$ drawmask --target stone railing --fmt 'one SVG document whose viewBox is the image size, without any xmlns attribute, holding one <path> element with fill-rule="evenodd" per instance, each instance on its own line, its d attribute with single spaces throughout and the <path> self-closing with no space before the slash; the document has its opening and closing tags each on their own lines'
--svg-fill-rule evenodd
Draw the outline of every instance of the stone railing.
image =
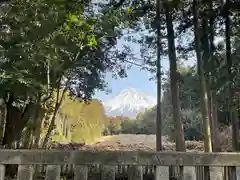
<svg viewBox="0 0 240 180">
<path fill-rule="evenodd" d="M 97 179 L 106 180 L 113 180 L 122 174 L 126 175 L 125 179 L 136 180 L 152 179 L 161 180 L 178 179 L 183 180 L 208 179 L 213 180 L 217 179 L 232 180 L 237 180 L 238 173 L 235 167 L 240 166 L 240 153 L 201 153 L 161 152 L 128 152 L 130 151 L 121 152 L 117 151 L 105 152 L 73 151 L 45 150 L 5 150 L 0 150 L 0 180 L 4 180 L 8 165 L 17 165 L 16 170 L 18 180 L 27 180 L 38 179 L 35 173 L 41 171 L 45 173 L 40 179 L 51 180 L 59 180 L 63 175 L 62 171 L 67 165 L 70 174 L 67 179 L 82 180 L 86 180 L 90 179 L 92 171 L 89 170 L 94 166 L 96 166 L 100 173 Z M 46 170 L 38 170 L 42 167 L 46 167 Z M 121 167 L 127 167 L 126 171 L 122 169 Z M 146 174 L 152 174 L 147 178 Z M 174 169 L 175 174 L 171 173 Z"/>
</svg>

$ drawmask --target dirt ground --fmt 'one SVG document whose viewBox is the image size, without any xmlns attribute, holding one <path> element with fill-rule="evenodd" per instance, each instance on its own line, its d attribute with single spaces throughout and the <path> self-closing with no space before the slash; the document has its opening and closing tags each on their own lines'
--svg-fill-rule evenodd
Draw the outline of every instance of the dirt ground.
<svg viewBox="0 0 240 180">
<path fill-rule="evenodd" d="M 119 135 L 109 136 L 105 136 L 95 143 L 94 144 L 86 145 L 81 148 L 83 150 L 88 150 L 99 151 L 106 150 L 113 151 L 117 150 L 128 151 L 140 150 L 147 151 L 155 151 L 156 147 L 156 136 L 154 135 L 145 135 L 125 134 L 121 134 Z M 203 143 L 201 142 L 192 142 L 186 141 L 186 145 L 187 149 L 191 151 L 195 150 L 197 151 L 201 151 L 203 147 Z M 167 137 L 163 136 L 162 139 L 163 147 L 165 151 L 173 151 L 175 148 L 175 144 L 172 142 L 168 141 Z"/>
</svg>

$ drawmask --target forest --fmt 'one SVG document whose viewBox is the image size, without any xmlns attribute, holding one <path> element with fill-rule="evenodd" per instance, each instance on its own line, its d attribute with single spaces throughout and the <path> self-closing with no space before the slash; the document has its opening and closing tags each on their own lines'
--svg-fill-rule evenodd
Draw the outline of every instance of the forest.
<svg viewBox="0 0 240 180">
<path fill-rule="evenodd" d="M 204 141 L 205 152 L 220 151 L 218 132 L 222 125 L 231 127 L 232 151 L 240 150 L 239 135 L 239 73 L 240 69 L 239 52 L 240 29 L 239 24 L 239 2 L 231 0 L 219 1 L 194 0 L 190 1 L 171 0 L 154 1 L 118 0 L 97 2 L 88 0 L 40 0 L 36 1 L 14 0 L 2 0 L 0 10 L 0 53 L 1 58 L 0 65 L 1 75 L 0 84 L 1 110 L 0 129 L 1 143 L 4 148 L 16 148 L 16 143 L 26 148 L 47 148 L 52 140 L 68 138 L 70 132 L 73 139 L 79 142 L 89 142 L 107 132 L 106 126 L 113 126 L 113 123 L 108 124 L 102 105 L 98 100 L 91 100 L 97 90 L 107 91 L 109 87 L 105 80 L 106 72 L 112 73 L 114 78 L 126 78 L 130 66 L 140 66 L 143 70 L 152 72 L 152 80 L 157 82 L 158 92 L 158 105 L 152 109 L 138 116 L 137 119 L 146 119 L 145 126 L 139 127 L 143 133 L 157 133 L 157 149 L 161 150 L 161 135 L 165 133 L 164 126 L 171 126 L 169 129 L 176 144 L 176 151 L 185 151 L 185 139 L 200 139 Z M 166 72 L 161 66 L 161 60 L 169 59 L 170 68 Z M 131 43 L 140 44 L 140 55 L 133 52 Z M 122 126 L 131 124 L 130 119 L 116 124 L 118 130 Z M 194 66 L 188 67 L 182 64 L 191 60 L 196 62 Z M 123 39 L 125 43 L 119 49 L 118 44 L 118 39 Z M 153 120 L 156 116 L 157 121 L 155 126 Z M 149 131 L 153 126 L 157 129 Z M 197 131 L 192 133 L 186 131 Z"/>
</svg>

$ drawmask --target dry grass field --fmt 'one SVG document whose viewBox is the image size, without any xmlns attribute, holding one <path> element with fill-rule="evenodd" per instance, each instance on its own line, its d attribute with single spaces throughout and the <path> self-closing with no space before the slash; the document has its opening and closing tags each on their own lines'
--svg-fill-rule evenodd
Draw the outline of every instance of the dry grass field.
<svg viewBox="0 0 240 180">
<path fill-rule="evenodd" d="M 156 136 L 154 135 L 145 135 L 125 134 L 119 134 L 121 135 L 105 136 L 100 139 L 95 143 L 87 145 L 81 148 L 84 150 L 94 150 L 98 151 L 105 150 L 115 151 L 116 150 L 131 151 L 136 150 L 151 151 L 155 151 L 156 147 Z M 195 150 L 196 151 L 201 151 L 203 148 L 203 143 L 201 142 L 194 142 L 186 141 L 186 145 L 188 150 L 191 151 Z M 167 137 L 163 136 L 162 139 L 163 146 L 165 151 L 171 151 L 175 150 L 175 144 L 172 142 L 168 141 Z"/>
</svg>

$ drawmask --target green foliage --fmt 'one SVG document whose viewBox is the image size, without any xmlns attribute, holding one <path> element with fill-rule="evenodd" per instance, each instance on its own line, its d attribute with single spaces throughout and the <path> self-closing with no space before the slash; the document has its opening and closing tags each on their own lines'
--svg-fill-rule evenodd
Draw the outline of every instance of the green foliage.
<svg viewBox="0 0 240 180">
<path fill-rule="evenodd" d="M 62 89 L 63 93 L 68 92 L 70 96 L 82 99 L 90 99 L 96 89 L 105 90 L 105 85 L 104 76 L 107 71 L 113 71 L 116 75 L 120 75 L 124 72 L 125 65 L 123 61 L 126 57 L 126 52 L 124 57 L 115 47 L 117 38 L 121 33 L 122 23 L 119 23 L 122 11 L 111 11 L 103 13 L 107 5 L 99 6 L 97 10 L 95 4 L 87 0 L 68 0 L 54 1 L 43 0 L 35 1 L 13 0 L 6 6 L 1 6 L 0 54 L 1 58 L 0 67 L 1 71 L 0 92 L 0 96 L 7 102 L 10 95 L 12 99 L 11 105 L 17 104 L 20 114 L 30 104 L 40 104 L 41 107 L 48 111 L 40 121 L 54 120 L 55 112 L 61 104 L 61 92 L 58 98 L 52 93 Z M 10 132 L 10 126 L 19 127 L 19 134 L 27 124 L 27 121 L 18 120 L 12 121 L 7 118 L 6 123 L 8 127 L 6 131 Z M 36 107 L 33 123 L 38 119 L 38 107 Z M 95 134 L 100 134 L 100 127 Z M 16 136 L 12 132 L 9 136 Z M 37 101 L 40 95 L 40 103 Z M 114 17 L 110 16 L 114 12 Z M 91 135 L 92 139 L 96 135 Z M 20 126 L 21 122 L 25 122 Z M 9 139 L 15 139 L 15 137 Z"/>
<path fill-rule="evenodd" d="M 126 134 L 138 134 L 142 131 L 140 131 L 140 126 L 139 121 L 138 121 L 134 119 L 130 119 L 130 120 L 123 121 L 121 125 L 121 133 Z"/>
<path fill-rule="evenodd" d="M 145 111 L 140 117 L 138 116 L 140 118 L 136 120 L 140 122 L 139 123 L 138 127 L 141 133 L 146 134 L 155 134 L 156 132 L 156 105 L 155 107 L 145 110 Z"/>
<path fill-rule="evenodd" d="M 181 113 L 182 123 L 183 121 L 184 136 L 185 140 L 201 140 L 203 139 L 202 122 L 201 114 L 200 112 L 196 110 L 186 109 L 187 110 L 182 110 Z M 174 122 L 172 116 L 169 116 L 168 118 L 164 120 L 163 125 L 163 133 L 167 135 L 169 135 L 170 139 L 173 140 L 175 139 L 174 128 Z"/>
<path fill-rule="evenodd" d="M 182 116 L 182 120 L 184 125 L 184 129 L 185 139 L 188 140 L 201 140 L 203 139 L 202 122 L 202 117 L 200 112 L 196 110 L 195 110 L 188 109 L 181 112 Z"/>
<path fill-rule="evenodd" d="M 121 133 L 130 134 L 156 134 L 156 107 L 144 112 L 143 114 L 144 118 L 136 120 L 127 120 L 122 123 L 121 132 Z M 202 132 L 202 125 L 201 127 L 202 120 L 200 112 L 195 110 L 192 110 L 188 109 L 190 110 L 185 110 L 181 111 L 181 115 L 183 123 L 185 140 L 202 140 L 203 137 Z M 162 126 L 163 135 L 168 135 L 172 141 L 175 139 L 174 128 L 174 122 L 172 116 L 168 116 L 167 118 L 163 119 Z"/>
</svg>

